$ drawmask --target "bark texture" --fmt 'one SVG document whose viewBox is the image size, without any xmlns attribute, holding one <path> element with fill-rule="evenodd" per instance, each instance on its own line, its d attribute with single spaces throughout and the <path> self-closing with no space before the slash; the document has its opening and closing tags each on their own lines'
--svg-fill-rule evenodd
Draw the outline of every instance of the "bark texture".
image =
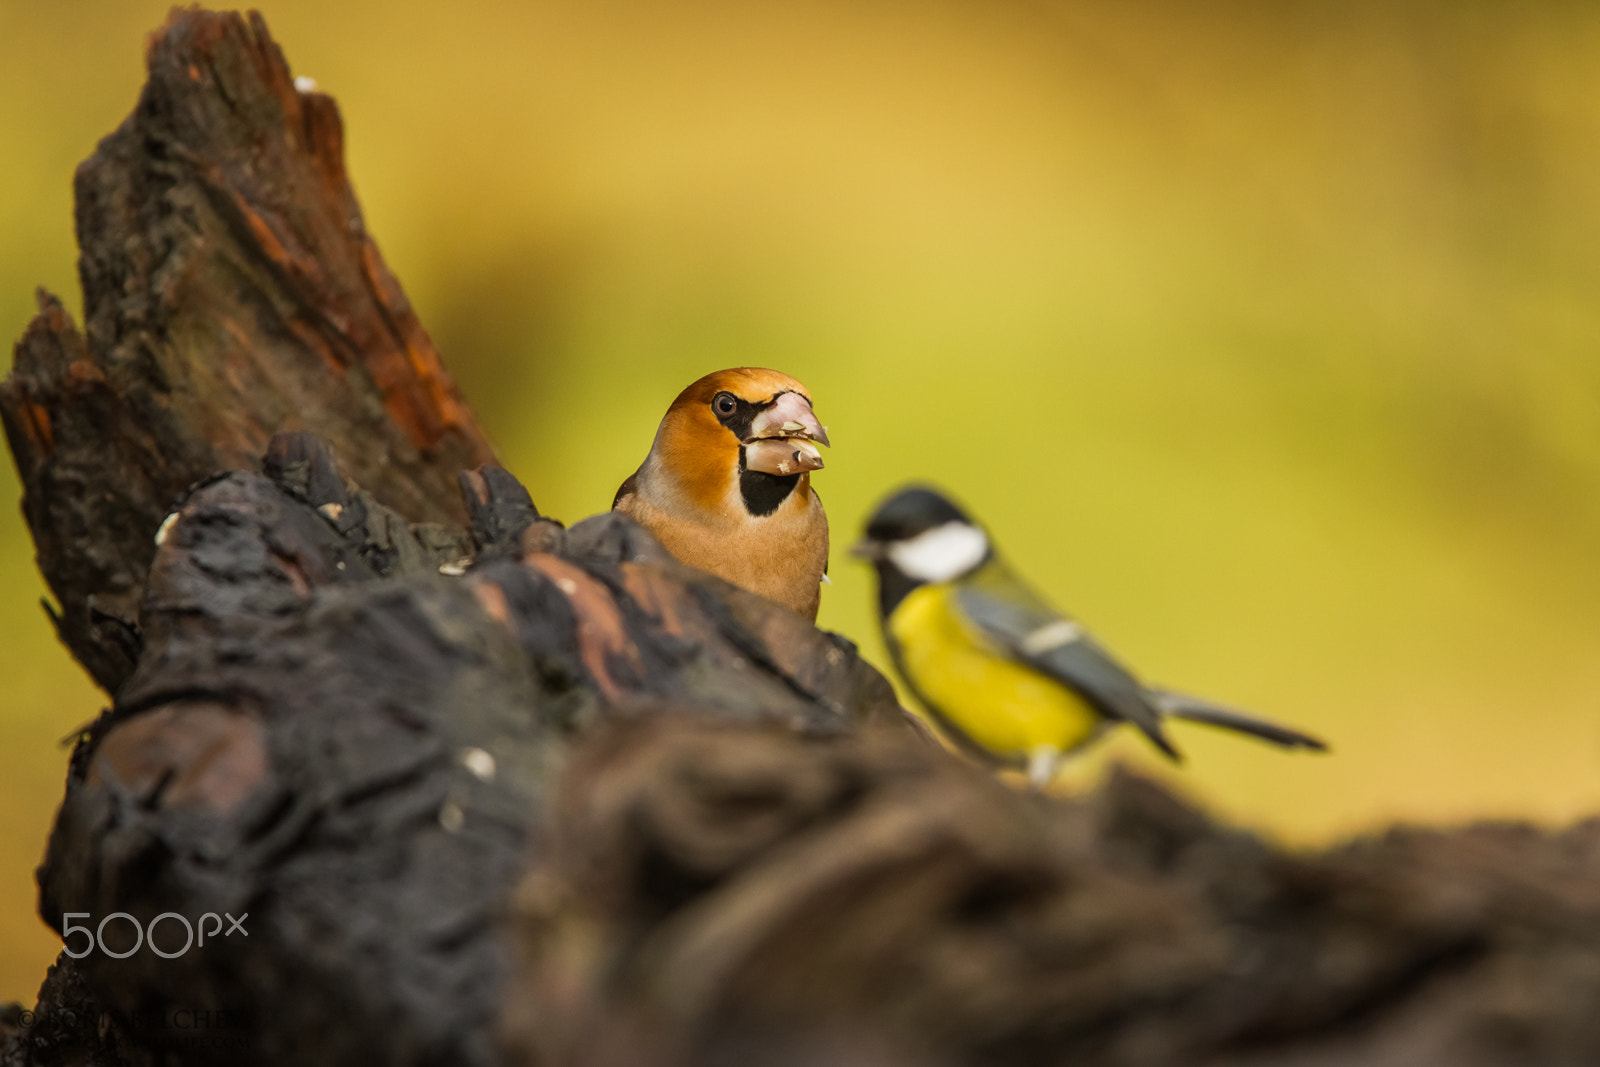
<svg viewBox="0 0 1600 1067">
<path fill-rule="evenodd" d="M 158 525 L 190 485 L 217 472 L 255 467 L 275 432 L 310 428 L 341 446 L 347 468 L 363 485 L 414 521 L 458 521 L 464 516 L 452 488 L 458 471 L 494 461 L 491 449 L 370 237 L 344 169 L 341 120 L 331 97 L 298 89 L 260 16 L 178 14 L 150 42 L 147 84 L 132 114 L 77 171 L 74 190 L 86 327 L 79 333 L 58 300 L 43 292 L 0 398 L 9 443 L 25 487 L 24 508 L 43 570 L 60 607 L 58 629 L 100 685 L 114 695 L 138 659 L 138 604 Z"/>
<path fill-rule="evenodd" d="M 63 915 L 127 913 L 146 927 L 159 913 L 249 915 L 247 936 L 223 937 L 171 960 L 147 949 L 116 959 L 101 947 L 74 964 L 107 1013 L 129 1021 L 201 1010 L 248 1038 L 251 1062 L 490 1063 L 511 954 L 503 918 L 516 880 L 535 854 L 548 780 L 573 738 L 609 718 L 683 713 L 710 719 L 771 719 L 800 734 L 829 734 L 898 710 L 886 682 L 843 645 L 781 609 L 676 563 L 621 516 L 598 516 L 568 531 L 539 519 L 520 486 L 495 467 L 464 478 L 476 523 L 457 537 L 413 529 L 342 478 L 318 440 L 302 433 L 275 439 L 263 473 L 233 472 L 201 484 L 165 526 L 142 603 L 143 657 L 115 707 L 82 743 L 41 875 L 41 912 L 65 932 Z M 182 928 L 169 919 L 165 951 L 183 946 Z"/>
<path fill-rule="evenodd" d="M 646 533 L 616 514 L 564 527 L 543 517 L 517 480 L 499 467 L 366 233 L 344 174 L 333 101 L 298 89 L 260 19 L 185 9 L 151 40 L 149 83 L 134 113 L 78 173 L 86 333 L 47 295 L 0 393 L 0 407 L 62 639 L 116 702 L 79 742 L 41 876 L 40 913 L 68 938 L 32 1009 L 0 1009 L 4 1064 L 532 1064 L 544 1067 L 1107 1065 L 1577 1065 L 1600 1060 L 1600 822 L 1553 834 L 1516 826 L 1397 831 L 1319 854 L 1284 853 L 1127 774 L 1074 802 L 1019 792 L 928 743 L 850 643 L 670 558 Z M 184 950 L 186 920 L 209 935 Z"/>
<path fill-rule="evenodd" d="M 566 770 L 549 814 L 549 844 L 516 901 L 521 960 L 509 1006 L 519 1063 L 616 1065 L 861 1064 L 931 1067 L 1065 1064 L 1233 1067 L 1471 1067 L 1600 1063 L 1600 821 L 1552 835 L 1509 824 L 1454 831 L 1400 830 L 1312 856 L 1283 853 L 1250 834 L 1215 824 L 1151 782 L 1123 773 L 1091 798 L 1069 802 L 1018 792 L 937 751 L 885 735 L 813 740 L 767 729 L 645 722 L 612 729 L 585 747 Z"/>
</svg>

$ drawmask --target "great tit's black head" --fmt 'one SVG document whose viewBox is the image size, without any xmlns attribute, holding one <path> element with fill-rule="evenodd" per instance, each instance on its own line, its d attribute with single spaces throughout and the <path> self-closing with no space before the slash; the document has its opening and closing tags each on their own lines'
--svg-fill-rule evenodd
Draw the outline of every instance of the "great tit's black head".
<svg viewBox="0 0 1600 1067">
<path fill-rule="evenodd" d="M 911 487 L 898 492 L 881 504 L 869 520 L 866 530 L 866 540 L 884 545 L 909 540 L 932 529 L 951 523 L 959 523 L 972 526 L 971 520 L 951 501 L 936 491 L 923 487 Z"/>
<path fill-rule="evenodd" d="M 992 556 L 987 535 L 944 495 L 924 487 L 909 487 L 898 492 L 881 504 L 868 521 L 865 537 L 851 550 L 854 555 L 874 562 L 880 578 L 880 606 L 886 615 L 909 592 L 921 584 L 952 581 L 973 572 Z"/>
</svg>

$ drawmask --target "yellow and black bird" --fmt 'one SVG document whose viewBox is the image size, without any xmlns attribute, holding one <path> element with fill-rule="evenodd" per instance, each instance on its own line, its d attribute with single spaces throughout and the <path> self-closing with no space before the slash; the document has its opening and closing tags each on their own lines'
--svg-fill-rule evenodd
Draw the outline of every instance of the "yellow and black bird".
<svg viewBox="0 0 1600 1067">
<path fill-rule="evenodd" d="M 810 472 L 824 467 L 817 444 L 830 444 L 803 384 L 786 375 L 760 368 L 736 368 L 711 373 L 685 388 L 663 416 L 648 457 L 617 491 L 613 506 L 650 530 L 675 557 L 815 620 L 828 558 L 828 524 L 821 502 L 810 484 Z"/>
<path fill-rule="evenodd" d="M 986 533 L 942 494 L 916 486 L 896 493 L 877 508 L 853 553 L 874 563 L 878 575 L 880 620 L 895 666 L 917 698 L 956 744 L 974 755 L 1000 765 L 1026 769 L 1032 782 L 1041 786 L 1052 780 L 1063 756 L 1091 742 L 1109 723 L 1131 722 L 1174 761 L 1181 758 L 1162 728 L 1168 717 L 1232 729 L 1289 748 L 1326 749 L 1321 740 L 1204 700 L 1145 686 L 1098 645 L 1079 623 L 1051 608 L 999 559 Z"/>
</svg>

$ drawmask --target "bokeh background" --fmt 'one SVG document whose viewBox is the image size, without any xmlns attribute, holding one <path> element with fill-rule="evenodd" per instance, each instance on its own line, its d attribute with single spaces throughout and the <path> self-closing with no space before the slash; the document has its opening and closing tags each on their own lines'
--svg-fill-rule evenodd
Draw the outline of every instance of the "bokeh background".
<svg viewBox="0 0 1600 1067">
<path fill-rule="evenodd" d="M 1292 756 L 1188 726 L 1175 731 L 1189 764 L 1165 769 L 1133 738 L 1120 738 L 1077 770 L 1087 780 L 1116 758 L 1165 774 L 1218 814 L 1296 844 L 1317 845 L 1393 822 L 1526 817 L 1549 825 L 1600 810 L 1600 7 L 1566 2 L 1163 0 L 674 0 L 430 4 L 284 1 L 261 5 L 296 74 L 313 76 L 343 107 L 352 175 L 370 227 L 499 448 L 544 511 L 571 521 L 607 507 L 677 389 L 711 368 L 747 363 L 779 367 L 807 382 L 836 443 L 817 482 L 835 527 L 834 578 L 820 618 L 887 664 L 869 607 L 870 577 L 842 552 L 876 499 L 906 479 L 934 479 L 967 501 L 1024 571 L 1150 678 L 1268 712 L 1331 738 L 1335 756 Z M 40 283 L 77 305 L 71 170 L 130 111 L 142 80 L 143 36 L 165 19 L 166 0 L 0 1 L 0 336 L 20 336 Z M 33 876 L 60 792 L 67 735 L 105 703 L 52 637 L 9 463 L 0 482 L 0 997 L 29 1000 L 58 943 L 34 915 Z"/>
</svg>

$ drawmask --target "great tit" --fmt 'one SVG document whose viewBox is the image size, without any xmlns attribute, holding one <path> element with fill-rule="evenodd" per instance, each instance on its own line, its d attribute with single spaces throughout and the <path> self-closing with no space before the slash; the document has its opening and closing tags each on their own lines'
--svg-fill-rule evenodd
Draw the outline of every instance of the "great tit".
<svg viewBox="0 0 1600 1067">
<path fill-rule="evenodd" d="M 799 381 L 773 370 L 737 367 L 707 375 L 685 388 L 666 411 L 645 461 L 619 488 L 612 506 L 649 529 L 676 558 L 783 605 L 814 622 L 819 607 L 829 550 L 828 523 L 820 500 L 810 485 L 810 473 L 824 466 L 817 444 L 829 445 L 828 435 L 814 413 L 809 393 Z"/>
<path fill-rule="evenodd" d="M 991 763 L 1025 769 L 1036 787 L 1053 779 L 1063 757 L 1092 741 L 1106 726 L 1122 721 L 1133 723 L 1170 759 L 1181 758 L 1163 730 L 1163 719 L 1176 718 L 1228 728 L 1289 748 L 1326 749 L 1324 743 L 1306 734 L 1212 703 L 1144 685 L 1100 646 L 1079 623 L 1053 609 L 1006 566 L 983 530 L 947 498 L 928 488 L 912 487 L 896 493 L 877 508 L 853 554 L 871 561 L 877 570 L 880 622 L 897 670 L 940 727 L 960 748 Z"/>
</svg>

